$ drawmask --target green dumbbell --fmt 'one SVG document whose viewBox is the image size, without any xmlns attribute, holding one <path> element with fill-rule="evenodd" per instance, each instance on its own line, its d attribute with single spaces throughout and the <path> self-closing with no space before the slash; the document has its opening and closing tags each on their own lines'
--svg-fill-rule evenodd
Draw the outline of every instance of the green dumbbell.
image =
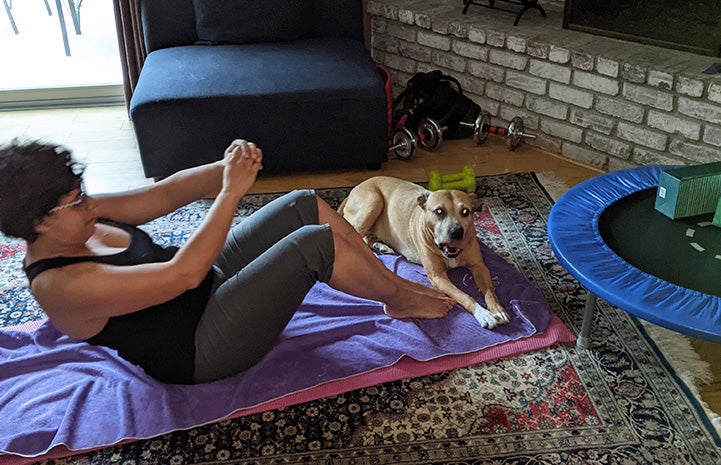
<svg viewBox="0 0 721 465">
<path fill-rule="evenodd" d="M 460 173 L 456 173 L 443 175 L 436 171 L 431 171 L 429 178 L 429 190 L 434 191 L 442 189 L 462 190 L 468 193 L 473 193 L 476 189 L 476 180 L 475 173 L 472 167 L 469 166 L 465 166 Z"/>
</svg>

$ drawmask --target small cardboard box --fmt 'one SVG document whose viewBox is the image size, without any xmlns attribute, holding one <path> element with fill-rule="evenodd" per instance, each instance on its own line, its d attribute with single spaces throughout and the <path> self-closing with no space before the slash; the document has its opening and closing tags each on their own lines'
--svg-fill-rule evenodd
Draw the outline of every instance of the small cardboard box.
<svg viewBox="0 0 721 465">
<path fill-rule="evenodd" d="M 720 196 L 712 222 L 712 225 L 721 228 L 721 198 Z"/>
<path fill-rule="evenodd" d="M 706 164 L 687 166 L 665 170 L 660 173 L 655 205 L 656 210 L 673 219 L 682 218 L 715 212 L 721 194 L 721 162 L 715 162 Z"/>
</svg>

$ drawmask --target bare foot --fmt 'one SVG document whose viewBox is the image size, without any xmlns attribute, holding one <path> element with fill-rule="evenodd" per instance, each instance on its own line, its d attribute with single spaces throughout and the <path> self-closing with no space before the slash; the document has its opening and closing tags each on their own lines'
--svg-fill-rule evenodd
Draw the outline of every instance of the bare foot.
<svg viewBox="0 0 721 465">
<path fill-rule="evenodd" d="M 447 315 L 448 311 L 457 303 L 454 300 L 437 290 L 420 284 L 408 281 L 408 284 L 392 299 L 384 303 L 384 312 L 389 316 L 395 318 L 441 318 Z"/>
</svg>

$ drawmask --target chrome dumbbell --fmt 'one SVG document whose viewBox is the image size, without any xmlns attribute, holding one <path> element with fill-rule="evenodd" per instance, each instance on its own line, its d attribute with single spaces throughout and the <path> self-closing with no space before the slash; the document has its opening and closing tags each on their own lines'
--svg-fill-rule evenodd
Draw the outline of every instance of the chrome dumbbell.
<svg viewBox="0 0 721 465">
<path fill-rule="evenodd" d="M 414 156 L 417 149 L 417 143 L 416 138 L 410 130 L 404 127 L 394 130 L 392 137 L 392 144 L 387 151 L 394 152 L 399 159 L 405 160 L 409 160 Z"/>
<path fill-rule="evenodd" d="M 512 151 L 516 149 L 524 139 L 535 139 L 537 136 L 524 131 L 524 123 L 522 118 L 518 116 L 514 117 L 509 123 L 508 127 L 494 126 L 490 124 L 490 114 L 485 111 L 481 112 L 473 125 L 474 129 L 474 140 L 479 144 L 484 143 L 489 133 L 504 136 L 506 139 L 507 148 Z"/>
<path fill-rule="evenodd" d="M 430 118 L 422 118 L 417 127 L 417 132 L 421 147 L 425 150 L 430 151 L 435 151 L 439 148 L 443 141 L 443 134 L 447 129 L 447 127 L 441 127 L 439 123 Z"/>
<path fill-rule="evenodd" d="M 430 118 L 424 118 L 418 123 L 417 132 L 421 146 L 424 150 L 431 151 L 437 150 L 443 142 L 443 134 L 449 128 L 445 127 L 441 127 L 439 123 Z M 460 126 L 473 128 L 474 140 L 479 144 L 483 142 L 480 142 L 484 119 L 480 116 L 484 113 L 482 111 L 474 123 L 459 122 Z"/>
<path fill-rule="evenodd" d="M 485 111 L 481 111 L 476 119 L 473 123 L 464 122 L 460 122 L 459 125 L 466 127 L 472 128 L 474 141 L 479 145 L 484 143 L 489 133 L 505 136 L 507 148 L 514 151 L 524 138 L 536 138 L 536 135 L 525 132 L 522 118 L 518 117 L 514 117 L 507 128 L 490 125 L 490 114 Z M 419 122 L 417 132 L 419 136 L 421 145 L 425 150 L 434 151 L 439 148 L 443 140 L 443 134 L 448 127 L 441 127 L 436 121 L 429 118 L 425 118 Z"/>
</svg>

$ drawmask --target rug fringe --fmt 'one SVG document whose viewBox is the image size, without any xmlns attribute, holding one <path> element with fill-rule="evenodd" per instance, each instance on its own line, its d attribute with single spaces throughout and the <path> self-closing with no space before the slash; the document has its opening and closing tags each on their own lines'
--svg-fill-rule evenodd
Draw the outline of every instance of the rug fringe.
<svg viewBox="0 0 721 465">
<path fill-rule="evenodd" d="M 708 418 L 721 437 L 721 415 L 711 410 L 700 394 L 699 387 L 712 381 L 713 375 L 709 363 L 703 360 L 694 349 L 691 343 L 690 338 L 681 334 L 658 326 L 639 319 L 647 333 L 656 345 L 678 376 L 698 401 L 704 410 Z M 542 186 L 554 201 L 569 189 L 568 185 L 553 172 L 540 172 L 535 174 Z"/>
<path fill-rule="evenodd" d="M 719 435 L 721 435 L 721 416 L 710 409 L 708 405 L 702 398 L 699 391 L 699 386 L 710 383 L 713 378 L 710 364 L 701 358 L 694 349 L 688 336 L 669 330 L 639 319 L 646 331 L 673 369 L 676 374 L 684 383 L 700 404 Z"/>
<path fill-rule="evenodd" d="M 537 178 L 551 198 L 555 201 L 564 193 L 569 189 L 569 186 L 553 172 L 539 172 L 535 174 Z"/>
</svg>

